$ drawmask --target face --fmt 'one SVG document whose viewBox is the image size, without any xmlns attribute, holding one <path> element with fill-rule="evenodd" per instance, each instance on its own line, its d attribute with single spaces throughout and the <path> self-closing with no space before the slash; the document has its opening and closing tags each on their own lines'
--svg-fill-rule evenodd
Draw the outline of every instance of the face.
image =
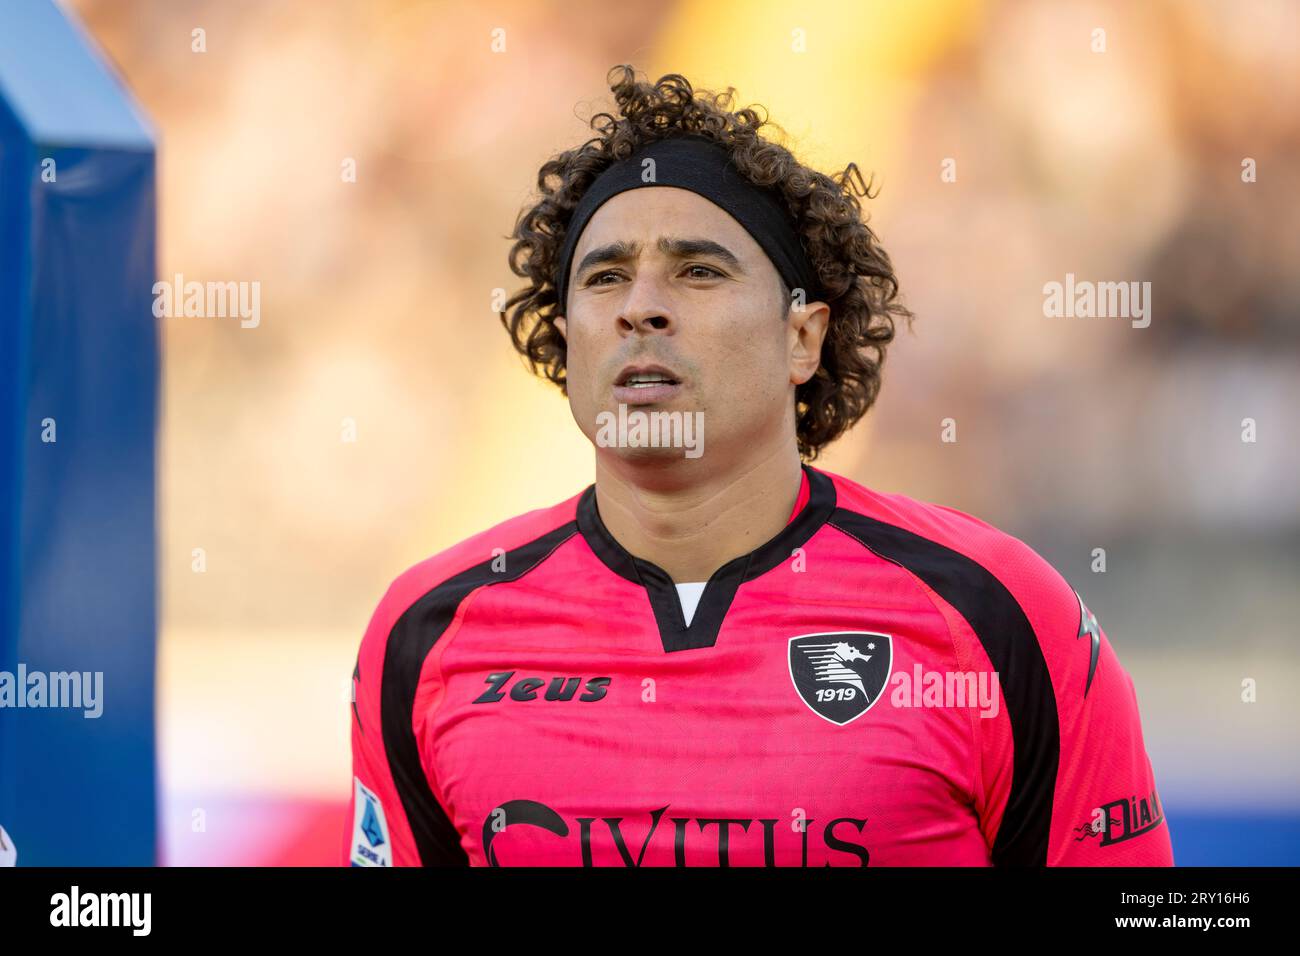
<svg viewBox="0 0 1300 956">
<path fill-rule="evenodd" d="M 794 308 L 783 297 L 778 273 L 754 238 L 724 210 L 693 192 L 673 187 L 643 187 L 622 192 L 600 206 L 581 236 L 572 259 L 566 315 L 555 320 L 566 340 L 568 393 L 574 419 L 601 453 L 628 459 L 682 459 L 683 449 L 610 447 L 598 439 L 602 411 L 618 417 L 620 403 L 627 411 L 699 413 L 706 437 L 702 460 L 720 461 L 773 452 L 794 440 L 794 390 L 816 372 L 830 307 L 818 301 Z"/>
</svg>

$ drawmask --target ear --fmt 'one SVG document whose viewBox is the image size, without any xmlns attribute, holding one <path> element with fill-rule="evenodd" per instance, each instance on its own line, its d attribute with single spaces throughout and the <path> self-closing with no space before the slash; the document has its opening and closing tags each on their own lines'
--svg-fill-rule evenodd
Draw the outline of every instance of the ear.
<svg viewBox="0 0 1300 956">
<path fill-rule="evenodd" d="M 787 316 L 787 334 L 790 358 L 790 383 L 800 385 L 812 378 L 819 366 L 822 346 L 830 322 L 830 307 L 826 302 L 817 301 L 791 305 Z"/>
<path fill-rule="evenodd" d="M 553 325 L 558 329 L 562 337 L 567 341 L 567 324 L 565 316 L 555 316 L 552 320 Z"/>
</svg>

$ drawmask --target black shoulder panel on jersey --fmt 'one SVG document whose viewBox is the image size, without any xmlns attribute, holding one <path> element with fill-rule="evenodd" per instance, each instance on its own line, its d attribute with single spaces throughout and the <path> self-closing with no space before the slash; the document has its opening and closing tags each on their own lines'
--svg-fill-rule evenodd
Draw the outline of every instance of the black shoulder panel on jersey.
<svg viewBox="0 0 1300 956">
<path fill-rule="evenodd" d="M 1014 747 L 1014 768 L 1011 789 L 992 852 L 993 865 L 1046 866 L 1054 791 L 1060 757 L 1060 732 L 1055 695 L 1041 646 L 1023 609 L 1012 593 L 987 569 L 969 557 L 905 529 L 839 507 L 828 522 L 881 557 L 915 574 L 967 620 L 998 674 L 1012 728 Z"/>
<path fill-rule="evenodd" d="M 578 532 L 576 522 L 571 521 L 532 541 L 505 553 L 505 571 L 495 572 L 492 564 L 500 558 L 490 558 L 442 582 L 411 605 L 396 621 L 387 640 L 382 676 L 381 707 L 383 741 L 394 783 L 402 802 L 423 866 L 465 866 L 469 863 L 454 826 L 432 792 L 422 764 L 412 724 L 415 698 L 421 670 L 429 653 L 450 624 L 463 600 L 477 588 L 517 580 L 541 563 L 566 540 Z"/>
</svg>

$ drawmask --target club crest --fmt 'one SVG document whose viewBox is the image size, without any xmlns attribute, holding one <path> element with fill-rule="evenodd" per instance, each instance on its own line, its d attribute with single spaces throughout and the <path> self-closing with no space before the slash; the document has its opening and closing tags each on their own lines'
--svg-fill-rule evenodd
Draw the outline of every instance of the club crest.
<svg viewBox="0 0 1300 956">
<path fill-rule="evenodd" d="M 792 682 L 801 699 L 818 715 L 835 724 L 844 725 L 866 713 L 882 695 L 892 668 L 892 639 L 890 635 L 871 632 L 830 632 L 797 636 L 789 639 L 789 668 Z"/>
</svg>

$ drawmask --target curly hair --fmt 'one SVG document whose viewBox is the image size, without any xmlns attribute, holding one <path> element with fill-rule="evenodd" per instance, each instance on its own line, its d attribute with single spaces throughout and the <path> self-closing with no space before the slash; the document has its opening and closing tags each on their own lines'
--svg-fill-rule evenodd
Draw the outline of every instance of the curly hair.
<svg viewBox="0 0 1300 956">
<path fill-rule="evenodd" d="M 758 135 L 764 125 L 783 131 L 753 107 L 732 111 L 734 87 L 720 93 L 694 90 L 684 75 L 666 74 L 653 84 L 637 80 L 633 67 L 623 64 L 610 70 L 608 80 L 621 116 L 598 112 L 589 122 L 596 137 L 547 161 L 537 173 L 538 201 L 520 213 L 511 236 L 510 269 L 529 284 L 509 298 L 499 316 L 517 351 L 526 358 L 533 373 L 545 376 L 567 395 L 565 339 L 553 322 L 562 308 L 554 280 L 560 251 L 573 211 L 592 181 L 607 167 L 650 142 L 694 132 L 726 145 L 737 169 L 756 186 L 776 188 L 784 198 L 822 285 L 822 298 L 830 307 L 830 319 L 816 373 L 796 389 L 796 429 L 799 455 L 809 461 L 865 414 L 878 396 L 886 347 L 894 339 L 896 318 L 911 322 L 913 314 L 896 300 L 899 287 L 889 258 L 864 220 L 858 197 L 875 198 L 853 162 L 832 178 L 799 163 L 787 148 Z"/>
</svg>

